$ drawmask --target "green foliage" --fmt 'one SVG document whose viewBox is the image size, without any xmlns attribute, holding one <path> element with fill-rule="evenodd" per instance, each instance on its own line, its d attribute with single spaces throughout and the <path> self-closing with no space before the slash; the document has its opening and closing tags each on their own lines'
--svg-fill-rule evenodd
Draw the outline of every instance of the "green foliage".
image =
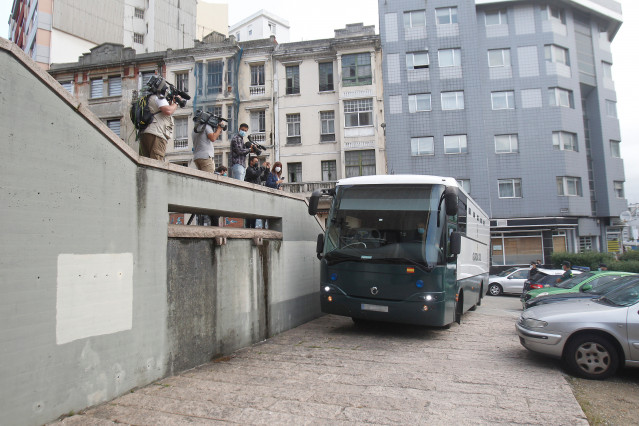
<svg viewBox="0 0 639 426">
<path fill-rule="evenodd" d="M 628 272 L 639 273 L 639 260 L 628 260 L 626 261 L 614 261 L 607 264 L 608 270 L 615 271 L 621 271 Z"/>
<path fill-rule="evenodd" d="M 619 258 L 620 261 L 639 261 L 639 250 L 631 250 L 621 255 Z"/>
<path fill-rule="evenodd" d="M 564 253 L 553 253 L 551 256 L 551 262 L 554 267 L 561 268 L 561 263 L 564 261 L 569 261 L 572 265 L 579 266 L 584 266 L 588 267 L 592 270 L 597 270 L 599 264 L 604 263 L 609 266 L 609 271 L 613 269 L 609 265 L 614 261 L 614 255 L 607 253 L 592 252 L 574 253 L 562 252 Z"/>
</svg>

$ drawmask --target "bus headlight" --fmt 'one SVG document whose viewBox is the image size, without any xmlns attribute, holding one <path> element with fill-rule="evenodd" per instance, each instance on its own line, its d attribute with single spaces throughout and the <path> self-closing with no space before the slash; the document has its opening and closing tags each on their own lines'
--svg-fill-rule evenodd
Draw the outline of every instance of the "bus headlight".
<svg viewBox="0 0 639 426">
<path fill-rule="evenodd" d="M 425 301 L 429 301 L 433 300 L 433 296 L 431 295 L 426 295 L 424 298 Z"/>
<path fill-rule="evenodd" d="M 325 286 L 324 289 L 325 292 L 330 292 L 331 288 L 330 286 Z"/>
</svg>

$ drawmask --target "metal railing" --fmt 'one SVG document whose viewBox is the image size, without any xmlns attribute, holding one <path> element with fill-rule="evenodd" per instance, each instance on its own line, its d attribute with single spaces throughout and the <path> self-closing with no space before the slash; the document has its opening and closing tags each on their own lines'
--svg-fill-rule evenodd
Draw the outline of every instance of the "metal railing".
<svg viewBox="0 0 639 426">
<path fill-rule="evenodd" d="M 266 140 L 266 136 L 264 132 L 261 132 L 257 133 L 253 133 L 251 134 L 251 138 L 253 141 L 254 142 L 259 144 L 264 145 L 264 144 Z"/>
<path fill-rule="evenodd" d="M 284 183 L 281 185 L 283 190 L 292 193 L 309 194 L 316 190 L 321 189 L 331 189 L 336 187 L 336 181 L 321 181 L 319 182 L 310 182 L 288 183 Z"/>
<path fill-rule="evenodd" d="M 183 149 L 188 148 L 188 138 L 184 139 L 175 139 L 174 142 L 174 149 Z"/>
<path fill-rule="evenodd" d="M 251 96 L 258 95 L 264 95 L 265 93 L 265 85 L 261 85 L 257 86 L 249 86 L 249 91 Z"/>
</svg>

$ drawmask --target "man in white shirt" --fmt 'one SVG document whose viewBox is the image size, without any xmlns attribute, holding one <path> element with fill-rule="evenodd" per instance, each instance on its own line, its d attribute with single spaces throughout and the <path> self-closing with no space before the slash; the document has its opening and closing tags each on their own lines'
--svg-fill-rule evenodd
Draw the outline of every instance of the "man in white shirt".
<svg viewBox="0 0 639 426">
<path fill-rule="evenodd" d="M 194 128 L 192 135 L 194 154 L 194 160 L 196 165 L 199 170 L 203 170 L 211 173 L 215 173 L 214 154 L 214 148 L 213 143 L 220 135 L 223 129 L 221 125 L 221 121 L 219 121 L 215 132 L 208 122 L 208 114 L 197 111 L 194 120 Z"/>
<path fill-rule="evenodd" d="M 173 132 L 174 124 L 172 115 L 177 110 L 178 106 L 174 98 L 170 104 L 165 97 L 168 86 L 165 80 L 161 77 L 156 76 L 154 81 L 156 83 L 150 86 L 154 94 L 150 96 L 148 102 L 149 108 L 154 115 L 153 121 L 149 125 L 142 133 L 140 139 L 142 151 L 142 155 L 154 159 L 164 161 L 167 142 L 171 137 Z"/>
</svg>

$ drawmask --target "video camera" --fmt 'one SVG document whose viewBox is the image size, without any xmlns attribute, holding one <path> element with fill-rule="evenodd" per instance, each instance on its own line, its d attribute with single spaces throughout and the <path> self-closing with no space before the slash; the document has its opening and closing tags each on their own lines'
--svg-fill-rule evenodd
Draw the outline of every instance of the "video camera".
<svg viewBox="0 0 639 426">
<path fill-rule="evenodd" d="M 248 141 L 244 144 L 245 148 L 249 149 L 253 146 L 253 151 L 256 156 L 257 156 L 261 155 L 262 151 L 267 149 L 264 146 L 253 141 L 251 135 L 248 135 Z"/>
<path fill-rule="evenodd" d="M 186 106 L 187 102 L 191 97 L 187 93 L 177 89 L 174 85 L 170 83 L 160 76 L 153 75 L 146 84 L 155 95 L 163 96 L 170 103 L 175 102 L 182 108 Z"/>
<path fill-rule="evenodd" d="M 220 116 L 198 110 L 195 114 L 193 121 L 197 123 L 195 126 L 194 131 L 199 134 L 204 128 L 208 124 L 215 130 L 219 125 L 225 132 L 227 129 L 227 125 L 223 123 L 228 123 L 228 120 Z"/>
</svg>

